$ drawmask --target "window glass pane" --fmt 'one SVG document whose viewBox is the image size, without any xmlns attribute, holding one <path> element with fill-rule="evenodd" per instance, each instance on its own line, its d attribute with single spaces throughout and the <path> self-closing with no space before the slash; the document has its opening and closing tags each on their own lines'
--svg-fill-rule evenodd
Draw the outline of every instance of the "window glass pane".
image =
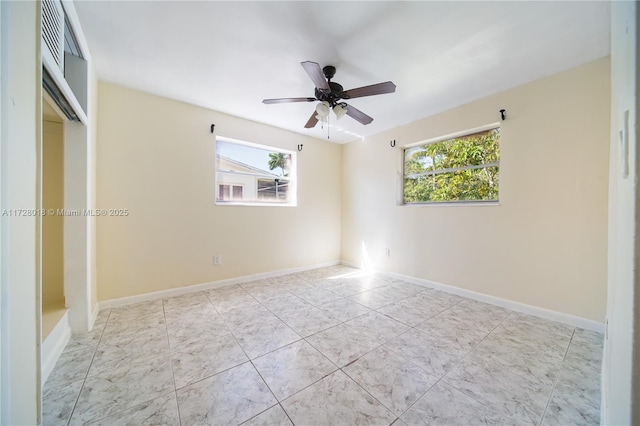
<svg viewBox="0 0 640 426">
<path fill-rule="evenodd" d="M 287 202 L 289 186 L 288 181 L 284 179 L 258 179 L 258 200 L 268 200 L 274 202 Z"/>
<path fill-rule="evenodd" d="M 219 184 L 232 184 L 232 202 L 251 203 L 255 202 L 269 204 L 273 203 L 282 204 L 290 204 L 293 198 L 291 193 L 293 170 L 292 171 L 293 154 L 266 147 L 243 144 L 220 138 L 216 140 L 216 179 Z M 229 201 L 229 198 L 218 197 L 217 201 Z"/>
<path fill-rule="evenodd" d="M 425 172 L 433 169 L 433 158 L 429 156 L 424 146 L 407 149 L 405 151 L 404 171 L 405 175 Z"/>
<path fill-rule="evenodd" d="M 236 200 L 242 200 L 243 196 L 243 187 L 241 186 L 234 186 L 233 189 L 233 199 Z"/>
<path fill-rule="evenodd" d="M 229 189 L 230 189 L 229 185 L 219 185 L 219 192 L 218 199 L 221 200 L 226 200 L 230 199 L 229 194 Z"/>
<path fill-rule="evenodd" d="M 490 130 L 411 148 L 405 150 L 404 163 L 404 185 L 403 194 L 405 203 L 451 202 L 464 201 L 497 201 L 499 185 L 499 148 L 500 128 Z"/>
</svg>

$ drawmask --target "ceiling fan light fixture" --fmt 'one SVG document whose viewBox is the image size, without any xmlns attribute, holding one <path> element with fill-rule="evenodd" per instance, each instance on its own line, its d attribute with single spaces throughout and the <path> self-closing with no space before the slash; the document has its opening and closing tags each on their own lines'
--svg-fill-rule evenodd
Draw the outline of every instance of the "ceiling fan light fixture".
<svg viewBox="0 0 640 426">
<path fill-rule="evenodd" d="M 345 107 L 344 107 L 339 104 L 338 104 L 334 106 L 333 109 L 335 115 L 338 120 L 342 118 L 346 113 L 347 112 Z"/>
<path fill-rule="evenodd" d="M 330 104 L 326 101 L 319 103 L 316 107 L 316 111 L 319 117 L 324 118 L 328 116 L 330 112 Z"/>
</svg>

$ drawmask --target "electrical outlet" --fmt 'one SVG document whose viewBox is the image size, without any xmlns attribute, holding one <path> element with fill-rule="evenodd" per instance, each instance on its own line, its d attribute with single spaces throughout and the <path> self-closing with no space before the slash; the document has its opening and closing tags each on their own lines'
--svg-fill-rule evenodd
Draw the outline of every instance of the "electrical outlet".
<svg viewBox="0 0 640 426">
<path fill-rule="evenodd" d="M 221 265 L 222 263 L 222 257 L 221 255 L 217 255 L 213 257 L 213 264 L 216 265 Z"/>
<path fill-rule="evenodd" d="M 389 248 L 385 248 L 384 251 L 385 258 L 386 257 L 390 257 L 390 250 Z"/>
</svg>

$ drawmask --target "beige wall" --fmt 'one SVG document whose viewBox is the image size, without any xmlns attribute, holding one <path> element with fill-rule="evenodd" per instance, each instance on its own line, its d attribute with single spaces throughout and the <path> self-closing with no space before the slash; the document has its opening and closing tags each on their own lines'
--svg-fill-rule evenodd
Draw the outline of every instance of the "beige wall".
<svg viewBox="0 0 640 426">
<path fill-rule="evenodd" d="M 42 218 L 42 305 L 64 303 L 63 222 L 63 216 L 53 215 L 47 215 Z M 45 210 L 52 209 L 57 210 L 63 208 L 63 188 L 64 184 L 63 153 L 63 123 L 43 120 L 43 172 L 42 205 Z"/>
<path fill-rule="evenodd" d="M 341 146 L 209 110 L 101 82 L 98 97 L 97 198 L 98 207 L 104 209 L 116 208 L 129 209 L 129 216 L 97 218 L 98 298 L 105 300 L 235 277 L 340 260 L 340 176 Z M 298 154 L 298 207 L 282 207 L 216 206 L 214 194 L 215 157 L 214 138 L 209 129 L 213 122 L 219 135 L 295 151 L 298 144 L 304 144 L 303 151 Z M 223 265 L 213 266 L 213 255 L 223 256 Z"/>
<path fill-rule="evenodd" d="M 571 70 L 545 78 L 345 146 L 343 150 L 342 237 L 342 259 L 361 264 L 365 248 L 374 267 L 597 321 L 604 322 L 606 296 L 608 148 L 609 130 L 609 60 L 605 58 Z M 402 146 L 499 121 L 500 108 L 506 109 L 508 117 L 501 125 L 500 205 L 452 206 L 397 206 L 400 189 Z M 391 139 L 398 141 L 395 149 L 388 144 Z M 390 248 L 390 257 L 384 257 L 384 248 Z"/>
</svg>

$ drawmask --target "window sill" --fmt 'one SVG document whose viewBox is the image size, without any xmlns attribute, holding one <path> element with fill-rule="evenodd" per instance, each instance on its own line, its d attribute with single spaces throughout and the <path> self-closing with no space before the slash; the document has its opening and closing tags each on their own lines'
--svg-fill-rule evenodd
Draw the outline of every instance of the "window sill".
<svg viewBox="0 0 640 426">
<path fill-rule="evenodd" d="M 413 203 L 406 203 L 398 204 L 398 206 L 405 207 L 461 207 L 463 206 L 467 207 L 474 206 L 500 206 L 500 201 L 459 201 L 457 202 L 435 202 Z"/>
<path fill-rule="evenodd" d="M 270 203 L 248 202 L 236 202 L 232 201 L 228 202 L 222 201 L 216 201 L 215 204 L 217 206 L 238 206 L 261 207 L 297 207 L 297 203 Z"/>
</svg>

